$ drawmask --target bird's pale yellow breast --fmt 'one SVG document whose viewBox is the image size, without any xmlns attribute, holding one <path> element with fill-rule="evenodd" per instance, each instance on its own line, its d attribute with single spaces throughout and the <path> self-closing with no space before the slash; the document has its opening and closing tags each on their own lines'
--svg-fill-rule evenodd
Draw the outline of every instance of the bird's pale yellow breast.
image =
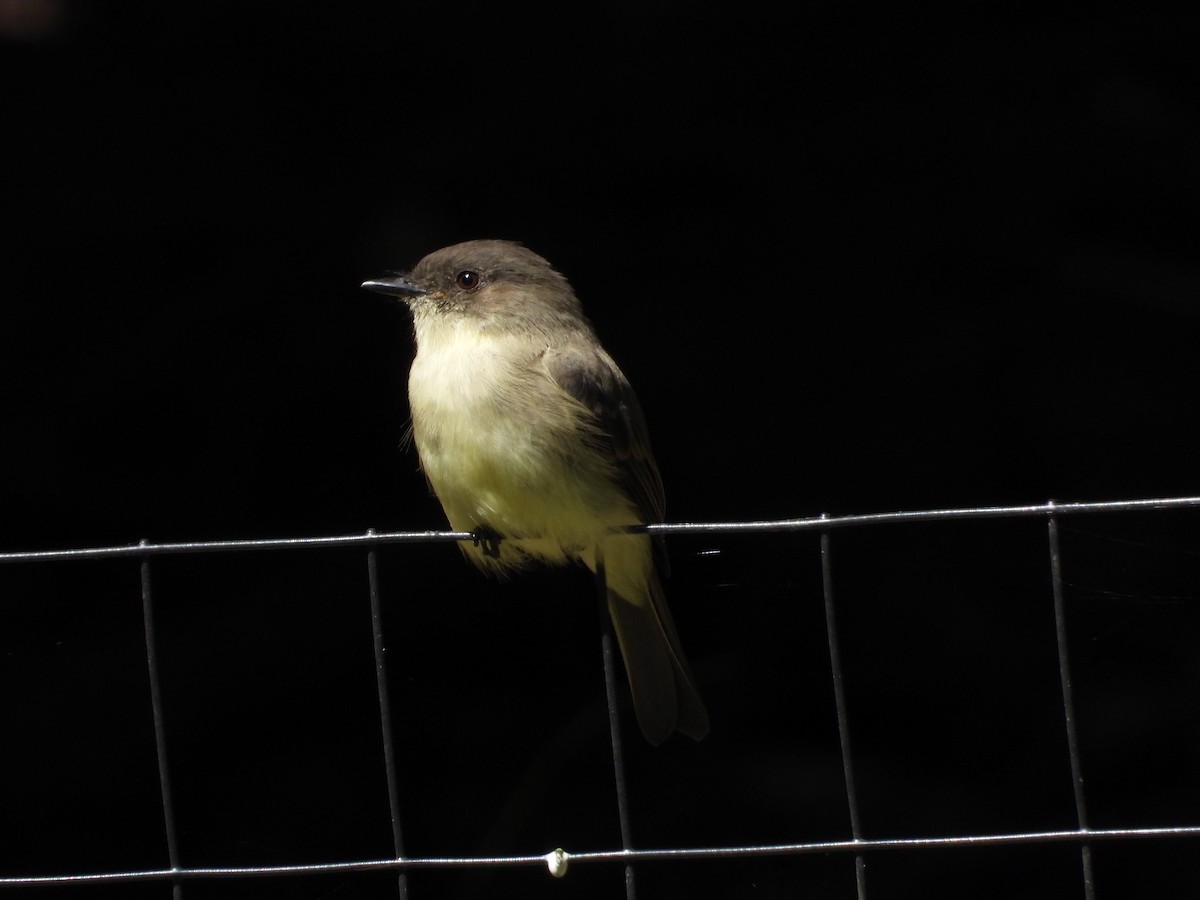
<svg viewBox="0 0 1200 900">
<path fill-rule="evenodd" d="M 425 473 L 438 496 L 453 528 L 470 531 L 482 525 L 510 538 L 547 538 L 557 554 L 596 543 L 610 525 L 630 523 L 637 514 L 606 472 L 610 464 L 585 446 L 582 436 L 588 413 L 582 405 L 567 399 L 547 374 L 538 354 L 530 355 L 528 339 L 519 337 L 525 352 L 513 353 L 512 337 L 494 336 L 462 324 L 435 322 L 418 331 L 418 353 L 410 372 L 409 389 L 414 438 Z M 579 477 L 588 469 L 593 477 Z"/>
</svg>

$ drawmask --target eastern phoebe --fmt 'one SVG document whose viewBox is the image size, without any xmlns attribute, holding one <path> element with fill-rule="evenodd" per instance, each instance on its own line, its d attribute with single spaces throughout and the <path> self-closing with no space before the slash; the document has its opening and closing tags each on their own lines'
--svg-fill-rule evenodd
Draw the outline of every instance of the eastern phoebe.
<svg viewBox="0 0 1200 900">
<path fill-rule="evenodd" d="M 476 534 L 478 541 L 460 544 L 471 563 L 498 577 L 537 561 L 558 565 L 578 560 L 594 572 L 602 559 L 607 582 L 608 608 L 626 666 L 639 727 L 655 746 L 676 730 L 698 741 L 710 730 L 708 716 L 694 686 L 655 568 L 656 545 L 647 534 L 620 533 L 619 526 L 663 521 L 664 495 L 640 406 L 626 378 L 599 343 L 570 285 L 545 259 L 518 244 L 497 239 L 465 242 L 430 253 L 409 273 L 364 282 L 363 288 L 403 298 L 413 314 L 417 352 L 408 378 L 412 431 L 422 468 L 453 529 Z"/>
</svg>

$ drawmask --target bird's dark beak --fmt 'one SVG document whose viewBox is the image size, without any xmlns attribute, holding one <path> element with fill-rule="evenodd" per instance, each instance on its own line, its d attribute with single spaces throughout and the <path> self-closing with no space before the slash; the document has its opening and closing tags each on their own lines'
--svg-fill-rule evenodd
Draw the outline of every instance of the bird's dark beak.
<svg viewBox="0 0 1200 900">
<path fill-rule="evenodd" d="M 369 280 L 362 283 L 361 287 L 376 292 L 404 299 L 408 299 L 426 294 L 426 289 L 414 282 L 408 275 L 400 274 L 387 277 Z"/>
</svg>

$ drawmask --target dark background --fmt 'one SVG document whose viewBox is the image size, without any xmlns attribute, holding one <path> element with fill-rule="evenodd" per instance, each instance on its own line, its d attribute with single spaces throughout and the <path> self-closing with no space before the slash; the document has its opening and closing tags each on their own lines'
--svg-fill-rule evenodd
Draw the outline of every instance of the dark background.
<svg viewBox="0 0 1200 900">
<path fill-rule="evenodd" d="M 1200 38 L 1183 17 L 1113 3 L 1025 15 L 946 15 L 931 5 L 800 4 L 791 12 L 677 4 L 522 9 L 500 4 L 111 3 L 31 0 L 1 3 L 0 551 L 37 550 L 156 541 L 310 536 L 444 527 L 402 438 L 411 337 L 406 311 L 357 285 L 457 240 L 496 236 L 524 241 L 566 273 L 645 406 L 673 521 L 725 521 L 976 505 L 1194 495 L 1200 272 Z M 832 553 L 863 829 L 873 839 L 1074 828 L 1043 520 L 1025 518 L 836 531 Z M 152 564 L 169 750 L 184 866 L 332 863 L 391 855 L 362 549 L 162 557 Z M 407 850 L 413 856 L 534 854 L 619 847 L 591 580 L 568 570 L 492 584 L 439 544 L 385 547 L 379 553 Z M 842 840 L 849 835 L 823 617 L 816 535 L 674 537 L 668 594 L 714 722 L 709 739 L 646 747 L 625 710 L 634 842 L 645 849 Z M 0 875 L 105 872 L 166 866 L 135 559 L 0 566 Z M 1086 794 L 1095 828 L 1184 825 L 1200 822 L 1199 516 L 1185 511 L 1064 518 L 1063 561 Z M 869 897 L 1082 897 L 1078 848 L 1065 845 L 876 852 L 868 858 Z M 853 859 L 821 855 L 642 864 L 640 897 L 854 897 Z M 593 863 L 555 881 L 538 868 L 411 873 L 412 897 L 622 897 L 620 867 Z M 1199 889 L 1194 841 L 1103 842 L 1094 848 L 1099 896 L 1184 896 Z M 385 897 L 395 893 L 392 873 L 186 883 L 185 896 Z M 8 891 L 42 897 L 168 896 L 165 883 Z"/>
</svg>

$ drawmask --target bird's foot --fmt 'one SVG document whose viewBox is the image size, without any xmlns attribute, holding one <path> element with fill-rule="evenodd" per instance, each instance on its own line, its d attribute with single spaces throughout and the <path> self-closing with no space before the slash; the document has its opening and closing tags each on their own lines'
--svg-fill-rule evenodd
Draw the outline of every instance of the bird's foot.
<svg viewBox="0 0 1200 900">
<path fill-rule="evenodd" d="M 502 537 L 499 533 L 486 526 L 479 526 L 472 531 L 472 540 L 474 545 L 481 548 L 484 555 L 493 558 L 500 558 L 500 544 Z"/>
</svg>

